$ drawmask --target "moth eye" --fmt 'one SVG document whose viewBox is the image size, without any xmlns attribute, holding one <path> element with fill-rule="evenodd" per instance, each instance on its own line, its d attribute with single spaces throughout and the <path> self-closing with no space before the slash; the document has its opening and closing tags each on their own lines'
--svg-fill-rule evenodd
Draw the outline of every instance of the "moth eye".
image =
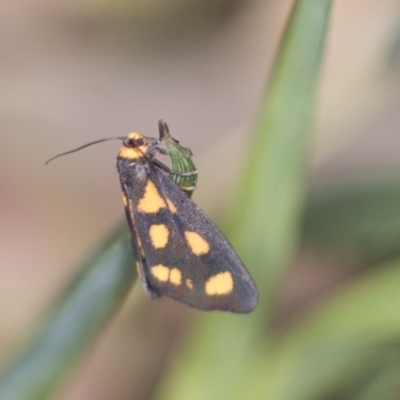
<svg viewBox="0 0 400 400">
<path fill-rule="evenodd" d="M 136 139 L 131 141 L 131 145 L 134 146 L 139 147 L 144 145 L 144 141 L 143 138 L 138 138 Z"/>
</svg>

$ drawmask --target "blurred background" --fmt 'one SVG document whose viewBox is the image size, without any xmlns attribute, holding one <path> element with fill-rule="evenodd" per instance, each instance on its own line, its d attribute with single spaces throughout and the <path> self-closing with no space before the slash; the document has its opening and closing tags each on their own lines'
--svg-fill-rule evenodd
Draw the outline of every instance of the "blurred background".
<svg viewBox="0 0 400 400">
<path fill-rule="evenodd" d="M 293 2 L 284 0 L 242 0 L 100 1 L 3 0 L 0 4 L 0 120 L 1 127 L 0 166 L 0 364 L 5 365 L 29 336 L 46 308 L 75 273 L 80 261 L 124 216 L 115 161 L 119 146 L 118 142 L 102 144 L 58 160 L 44 168 L 44 162 L 54 155 L 100 138 L 138 131 L 148 136 L 157 136 L 157 122 L 160 117 L 168 122 L 172 135 L 192 149 L 200 175 L 194 199 L 218 224 L 218 216 L 234 192 L 235 178 L 245 158 L 249 139 L 284 27 Z M 310 203 L 347 188 L 392 185 L 399 171 L 400 137 L 400 2 L 393 0 L 338 0 L 334 5 L 315 121 L 315 134 L 310 152 Z M 191 319 L 191 310 L 167 299 L 151 303 L 140 290 L 135 290 L 119 314 L 78 369 L 59 399 L 126 399 L 135 386 L 135 398 L 149 399 L 161 372 L 156 365 L 172 356 Z M 304 225 L 305 237 L 311 239 L 301 250 L 285 286 L 276 318 L 277 325 L 288 330 L 300 314 L 354 278 L 359 268 L 399 250 L 400 242 L 382 240 L 379 248 L 372 248 L 366 237 L 349 246 L 342 246 L 346 239 L 328 241 L 330 246 L 316 246 L 317 241 L 335 234 L 325 233 L 320 219 L 316 217 Z M 132 297 L 142 297 L 143 306 L 131 311 Z"/>
</svg>

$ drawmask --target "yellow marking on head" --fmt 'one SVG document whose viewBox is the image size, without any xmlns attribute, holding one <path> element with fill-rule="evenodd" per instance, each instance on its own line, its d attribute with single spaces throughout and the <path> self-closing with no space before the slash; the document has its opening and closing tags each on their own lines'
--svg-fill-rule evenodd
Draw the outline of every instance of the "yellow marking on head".
<svg viewBox="0 0 400 400">
<path fill-rule="evenodd" d="M 143 158 L 146 153 L 147 153 L 148 149 L 148 143 L 147 139 L 137 132 L 132 132 L 127 135 L 127 137 L 131 140 L 143 139 L 143 144 L 140 146 L 135 147 L 125 146 L 125 144 L 123 144 L 119 153 L 119 157 L 122 158 L 129 160 L 133 160 Z"/>
<path fill-rule="evenodd" d="M 198 256 L 203 255 L 209 252 L 210 248 L 210 247 L 207 241 L 201 236 L 197 233 L 192 231 L 185 231 L 185 237 L 190 248 L 193 253 Z"/>
<path fill-rule="evenodd" d="M 205 290 L 206 294 L 210 296 L 217 295 L 226 295 L 232 292 L 234 285 L 233 279 L 231 273 L 228 271 L 224 272 L 221 272 L 209 278 L 205 285 Z"/>
<path fill-rule="evenodd" d="M 176 207 L 169 198 L 166 198 L 167 205 L 169 210 L 173 213 L 177 213 L 177 209 Z"/>
<path fill-rule="evenodd" d="M 193 283 L 191 279 L 186 279 L 185 284 L 186 282 L 186 286 L 190 289 L 194 288 L 193 287 Z"/>
<path fill-rule="evenodd" d="M 122 192 L 122 199 L 124 207 L 127 207 L 128 205 L 128 200 L 124 192 Z"/>
<path fill-rule="evenodd" d="M 181 285 L 182 281 L 182 275 L 180 270 L 176 268 L 172 268 L 170 272 L 169 280 L 172 284 L 177 286 Z"/>
<path fill-rule="evenodd" d="M 150 226 L 149 234 L 153 247 L 157 248 L 164 248 L 168 242 L 169 235 L 169 231 L 166 225 L 162 224 L 154 224 Z"/>
<path fill-rule="evenodd" d="M 153 182 L 149 180 L 146 186 L 143 197 L 139 200 L 138 207 L 138 211 L 145 213 L 156 213 L 162 208 L 166 207 L 164 200 L 162 198 L 158 192 Z"/>
<path fill-rule="evenodd" d="M 158 281 L 163 282 L 167 282 L 169 279 L 170 269 L 167 267 L 161 264 L 151 267 L 151 272 L 152 274 Z"/>
<path fill-rule="evenodd" d="M 143 136 L 143 135 L 137 132 L 132 132 L 128 134 L 127 137 L 132 140 L 136 140 L 144 137 Z"/>
</svg>

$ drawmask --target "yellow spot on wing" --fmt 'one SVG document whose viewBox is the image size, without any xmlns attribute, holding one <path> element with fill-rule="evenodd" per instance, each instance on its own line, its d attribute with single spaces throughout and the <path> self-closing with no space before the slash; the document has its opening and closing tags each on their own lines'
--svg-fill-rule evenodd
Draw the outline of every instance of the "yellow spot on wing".
<svg viewBox="0 0 400 400">
<path fill-rule="evenodd" d="M 128 200 L 124 192 L 122 192 L 122 199 L 124 207 L 127 207 L 128 205 Z"/>
<path fill-rule="evenodd" d="M 232 292 L 234 284 L 232 276 L 230 272 L 226 271 L 227 272 L 222 272 L 215 275 L 209 278 L 205 285 L 205 290 L 206 294 L 210 296 L 217 295 L 226 295 Z"/>
<path fill-rule="evenodd" d="M 172 213 L 177 213 L 177 209 L 175 205 L 174 205 L 170 199 L 166 198 L 167 205 L 169 209 Z"/>
<path fill-rule="evenodd" d="M 185 281 L 187 287 L 190 289 L 194 288 L 193 287 L 193 283 L 191 279 L 186 279 L 186 283 Z"/>
<path fill-rule="evenodd" d="M 162 198 L 158 192 L 153 182 L 149 180 L 146 185 L 143 197 L 139 200 L 138 207 L 138 211 L 145 213 L 156 213 L 162 208 L 166 207 L 164 200 Z"/>
<path fill-rule="evenodd" d="M 169 278 L 170 269 L 167 267 L 161 264 L 151 267 L 151 272 L 152 274 L 158 281 L 163 282 L 167 282 Z"/>
<path fill-rule="evenodd" d="M 154 224 L 150 226 L 149 235 L 153 246 L 154 247 L 158 249 L 160 248 L 164 248 L 168 242 L 169 235 L 169 231 L 166 225 L 162 224 Z"/>
<path fill-rule="evenodd" d="M 181 285 L 182 277 L 182 275 L 180 270 L 176 268 L 172 268 L 170 272 L 169 280 L 172 284 L 177 286 Z"/>
<path fill-rule="evenodd" d="M 193 253 L 198 256 L 203 255 L 209 252 L 210 248 L 210 247 L 207 241 L 201 236 L 197 233 L 192 231 L 186 231 L 185 233 L 185 237 L 190 248 Z"/>
<path fill-rule="evenodd" d="M 165 283 L 169 281 L 173 285 L 177 286 L 181 285 L 182 280 L 182 276 L 181 271 L 177 268 L 173 268 L 171 269 L 161 264 L 151 267 L 151 272 L 154 277 L 159 281 Z"/>
</svg>

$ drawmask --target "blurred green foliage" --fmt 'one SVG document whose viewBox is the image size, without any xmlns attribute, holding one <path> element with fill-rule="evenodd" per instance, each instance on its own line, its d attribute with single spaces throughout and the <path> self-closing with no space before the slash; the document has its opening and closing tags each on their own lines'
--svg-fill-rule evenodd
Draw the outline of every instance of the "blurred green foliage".
<svg viewBox="0 0 400 400">
<path fill-rule="evenodd" d="M 26 351 L 5 371 L 0 376 L 0 398 L 6 400 L 28 399 L 35 400 L 52 398 L 54 392 L 58 386 L 68 374 L 70 369 L 82 355 L 101 331 L 120 305 L 136 277 L 136 270 L 132 267 L 134 261 L 125 223 L 116 230 L 83 265 L 79 274 L 61 296 L 50 312 L 48 317 L 37 337 Z"/>
<path fill-rule="evenodd" d="M 220 313 L 198 313 L 181 353 L 171 369 L 165 372 L 157 397 L 161 399 L 263 399 L 286 400 L 341 399 L 371 400 L 376 399 L 398 399 L 400 395 L 399 373 L 400 369 L 400 261 L 399 257 L 400 221 L 400 184 L 354 187 L 306 199 L 306 172 L 313 113 L 331 13 L 331 0 L 301 0 L 296 2 L 286 28 L 249 150 L 248 160 L 239 183 L 237 200 L 227 223 L 227 233 L 257 282 L 260 294 L 259 308 L 250 315 L 242 316 Z M 85 265 L 74 283 L 61 297 L 35 341 L 0 377 L 0 398 L 5 400 L 48 399 L 92 341 L 121 302 L 135 277 L 130 245 L 125 230 L 118 230 Z M 346 247 L 374 268 L 321 304 L 284 334 L 280 334 L 271 324 L 284 277 L 300 241 L 308 243 Z M 385 259 L 384 265 L 376 264 Z"/>
<path fill-rule="evenodd" d="M 364 265 L 374 265 L 378 262 L 386 260 L 400 255 L 400 215 L 399 211 L 400 197 L 400 182 L 394 180 L 390 182 L 359 183 L 355 185 L 347 185 L 339 190 L 325 189 L 323 194 L 310 196 L 304 212 L 302 231 L 303 242 L 317 245 L 326 245 L 346 250 L 356 255 Z"/>
</svg>

